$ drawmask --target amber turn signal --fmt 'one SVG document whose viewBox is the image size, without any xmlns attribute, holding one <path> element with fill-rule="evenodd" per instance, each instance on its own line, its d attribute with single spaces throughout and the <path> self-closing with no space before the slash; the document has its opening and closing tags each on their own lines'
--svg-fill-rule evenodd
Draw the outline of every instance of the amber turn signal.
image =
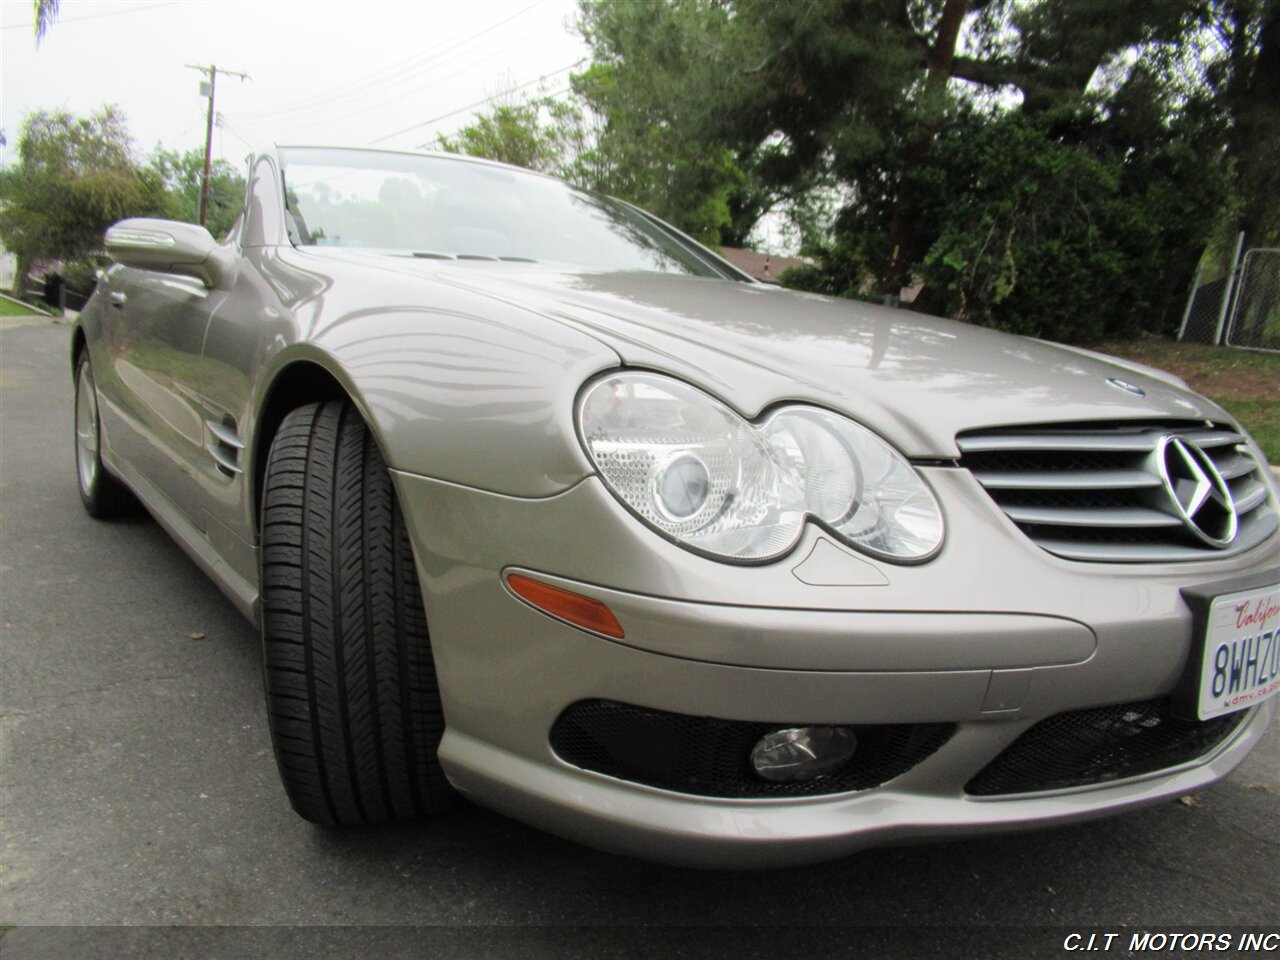
<svg viewBox="0 0 1280 960">
<path fill-rule="evenodd" d="M 602 602 L 517 574 L 510 574 L 507 578 L 508 585 L 515 594 L 540 611 L 578 627 L 616 639 L 624 639 L 625 633 L 612 611 Z"/>
</svg>

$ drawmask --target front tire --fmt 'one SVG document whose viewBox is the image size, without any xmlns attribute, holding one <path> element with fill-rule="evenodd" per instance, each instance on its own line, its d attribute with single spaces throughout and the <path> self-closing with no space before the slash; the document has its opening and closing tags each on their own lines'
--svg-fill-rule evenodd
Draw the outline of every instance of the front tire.
<svg viewBox="0 0 1280 960">
<path fill-rule="evenodd" d="M 300 407 L 286 416 L 272 444 L 266 466 L 262 512 L 261 615 L 269 722 L 277 763 L 291 804 L 302 817 L 321 824 L 354 825 L 409 819 L 446 809 L 453 795 L 435 756 L 444 726 L 424 608 L 407 533 L 386 465 L 366 425 L 350 402 L 332 401 Z"/>
<path fill-rule="evenodd" d="M 101 428 L 95 383 L 87 349 L 82 349 L 76 359 L 75 388 L 76 471 L 79 494 L 86 511 L 95 518 L 108 519 L 134 514 L 140 507 L 132 494 L 118 479 L 106 472 L 101 459 Z"/>
</svg>

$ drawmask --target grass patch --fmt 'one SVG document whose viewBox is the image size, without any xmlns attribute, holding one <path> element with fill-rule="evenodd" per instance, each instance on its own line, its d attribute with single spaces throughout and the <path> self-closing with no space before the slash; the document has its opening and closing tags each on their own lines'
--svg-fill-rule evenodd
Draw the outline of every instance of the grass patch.
<svg viewBox="0 0 1280 960">
<path fill-rule="evenodd" d="M 1270 462 L 1274 465 L 1280 465 L 1280 412 L 1275 401 L 1255 400 L 1227 401 L 1219 400 L 1222 405 L 1246 427 L 1261 447 Z"/>
<path fill-rule="evenodd" d="M 1184 379 L 1193 389 L 1218 403 L 1239 420 L 1257 441 L 1272 464 L 1280 464 L 1280 354 L 1267 353 L 1173 341 L 1150 337 L 1139 340 L 1107 343 L 1098 348 L 1103 352 L 1168 371 Z"/>
<path fill-rule="evenodd" d="M 38 309 L 11 299 L 4 297 L 0 297 L 0 316 L 48 316 L 48 314 Z"/>
</svg>

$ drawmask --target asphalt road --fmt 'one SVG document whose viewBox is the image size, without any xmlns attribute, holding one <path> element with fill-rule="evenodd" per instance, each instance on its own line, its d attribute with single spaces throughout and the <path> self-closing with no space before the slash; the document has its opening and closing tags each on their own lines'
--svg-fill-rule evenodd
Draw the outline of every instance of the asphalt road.
<svg viewBox="0 0 1280 960">
<path fill-rule="evenodd" d="M 256 632 L 150 520 L 96 523 L 81 508 L 74 485 L 67 325 L 42 324 L 0 331 L 0 923 L 14 926 L 0 943 L 3 956 L 395 956 L 447 951 L 451 956 L 834 956 L 853 949 L 870 956 L 961 956 L 1040 955 L 1018 945 L 1031 934 L 1008 925 L 1041 925 L 1041 947 L 1084 924 L 1148 928 L 1280 923 L 1280 858 L 1275 835 L 1280 805 L 1280 735 L 1274 730 L 1234 777 L 1186 803 L 1173 802 L 1103 822 L 992 839 L 881 850 L 810 868 L 754 873 L 702 872 L 659 866 L 595 852 L 472 806 L 425 824 L 337 832 L 318 829 L 293 815 L 276 778 L 265 722 Z M 421 925 L 418 929 L 345 931 L 292 929 L 301 925 Z M 156 925 L 222 928 L 187 931 L 155 929 Z"/>
</svg>

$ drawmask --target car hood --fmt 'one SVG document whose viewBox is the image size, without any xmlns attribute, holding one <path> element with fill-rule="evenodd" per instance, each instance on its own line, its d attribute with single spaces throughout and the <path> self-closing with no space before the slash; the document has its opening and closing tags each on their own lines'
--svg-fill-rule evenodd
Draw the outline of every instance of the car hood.
<svg viewBox="0 0 1280 960">
<path fill-rule="evenodd" d="M 838 410 L 889 438 L 910 457 L 957 457 L 956 434 L 969 429 L 1007 425 L 1150 419 L 1224 419 L 1224 411 L 1167 374 L 1097 354 L 897 309 L 751 284 L 679 275 L 561 270 L 540 264 L 428 261 L 383 257 L 381 265 L 515 304 L 591 334 L 614 349 L 626 365 L 669 373 L 705 388 L 751 419 L 782 401 L 804 401 Z M 1139 397 L 1108 380 L 1120 380 L 1145 393 Z"/>
</svg>

